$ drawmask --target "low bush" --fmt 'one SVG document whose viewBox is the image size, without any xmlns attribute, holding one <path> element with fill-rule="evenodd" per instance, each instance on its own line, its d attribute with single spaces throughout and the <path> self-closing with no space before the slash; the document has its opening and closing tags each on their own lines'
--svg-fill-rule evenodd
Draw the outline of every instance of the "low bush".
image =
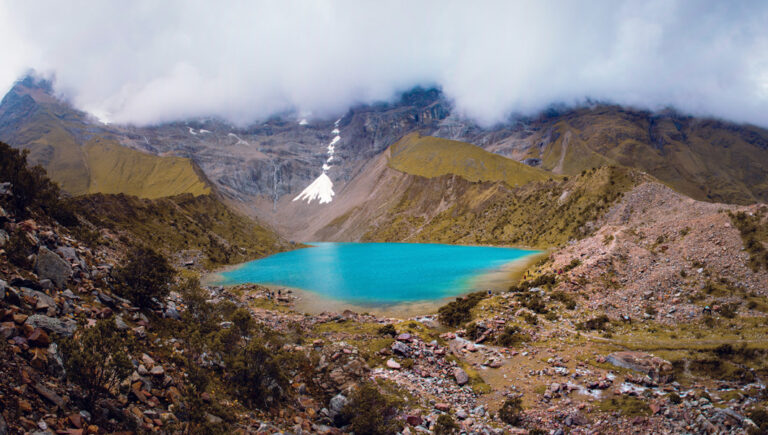
<svg viewBox="0 0 768 435">
<path fill-rule="evenodd" d="M 391 324 L 386 324 L 378 329 L 377 332 L 380 335 L 385 336 L 389 336 L 393 337 L 397 335 L 397 332 L 395 327 Z"/>
<path fill-rule="evenodd" d="M 512 347 L 520 343 L 525 338 L 518 327 L 514 326 L 507 326 L 502 333 L 497 336 L 495 340 L 496 344 L 500 346 L 508 347 Z"/>
<path fill-rule="evenodd" d="M 87 396 L 86 405 L 93 406 L 98 398 L 104 397 L 134 370 L 126 351 L 131 344 L 127 334 L 117 329 L 113 318 L 104 320 L 99 320 L 94 327 L 81 329 L 78 335 L 61 341 L 62 357 L 67 376 L 69 380 L 82 387 Z"/>
<path fill-rule="evenodd" d="M 433 428 L 434 435 L 454 435 L 459 434 L 460 428 L 454 419 L 448 414 L 441 414 L 437 419 Z"/>
<path fill-rule="evenodd" d="M 175 273 L 165 257 L 148 247 L 135 247 L 129 251 L 122 267 L 117 268 L 114 274 L 117 283 L 116 288 L 121 295 L 131 300 L 140 307 L 151 308 L 155 305 L 154 299 L 160 300 L 167 296 L 170 291 L 170 285 Z"/>
<path fill-rule="evenodd" d="M 441 307 L 438 311 L 438 317 L 441 323 L 448 326 L 458 326 L 466 322 L 471 320 L 471 309 L 475 307 L 480 301 L 486 297 L 486 292 L 475 292 L 455 300 Z"/>
<path fill-rule="evenodd" d="M 363 383 L 352 393 L 347 404 L 340 414 L 339 418 L 342 424 L 349 424 L 352 431 L 359 434 L 382 435 L 387 435 L 399 432 L 404 424 L 396 418 L 403 404 L 392 397 L 383 395 L 373 383 Z"/>
<path fill-rule="evenodd" d="M 504 422 L 513 426 L 518 426 L 522 420 L 522 401 L 520 397 L 507 398 L 498 413 L 499 419 Z"/>
<path fill-rule="evenodd" d="M 579 323 L 575 326 L 577 330 L 606 330 L 610 324 L 610 320 L 607 315 L 603 314 Z"/>
</svg>

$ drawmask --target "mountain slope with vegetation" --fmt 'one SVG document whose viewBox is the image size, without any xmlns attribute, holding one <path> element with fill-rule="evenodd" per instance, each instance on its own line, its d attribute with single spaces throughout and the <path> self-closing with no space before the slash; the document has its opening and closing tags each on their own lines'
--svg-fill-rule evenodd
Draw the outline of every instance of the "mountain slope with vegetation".
<svg viewBox="0 0 768 435">
<path fill-rule="evenodd" d="M 179 261 L 190 261 L 207 268 L 221 265 L 237 263 L 273 254 L 288 249 L 290 245 L 273 232 L 250 218 L 235 213 L 213 195 L 196 196 L 187 194 L 155 199 L 146 199 L 125 195 L 92 194 L 73 198 L 69 200 L 75 210 L 97 228 L 108 229 L 118 235 L 151 247 L 171 257 L 178 257 Z"/>
<path fill-rule="evenodd" d="M 699 200 L 744 204 L 768 201 L 768 131 L 758 127 L 690 117 L 671 112 L 652 113 L 610 106 L 598 106 L 562 112 L 535 122 L 537 132 L 526 139 L 526 147 L 520 158 L 541 158 L 541 168 L 572 176 L 585 169 L 611 164 L 618 164 L 647 172 L 682 193 Z"/>
<path fill-rule="evenodd" d="M 122 146 L 112 133 L 99 126 L 85 114 L 52 97 L 49 83 L 28 78 L 15 85 L 0 104 L 0 139 L 15 147 L 30 150 L 29 158 L 32 163 L 43 166 L 51 178 L 66 191 L 74 195 L 90 193 L 123 193 L 148 198 L 156 198 L 187 193 L 200 195 L 212 193 L 211 184 L 191 160 L 180 157 L 163 157 L 138 151 Z"/>
<path fill-rule="evenodd" d="M 412 133 L 405 136 L 390 147 L 388 165 L 395 170 L 409 174 L 430 178 L 446 175 L 457 175 L 469 181 L 502 181 L 511 186 L 521 185 L 533 181 L 543 181 L 556 176 L 482 149 L 469 143 L 422 135 L 418 133 Z"/>
<path fill-rule="evenodd" d="M 371 165 L 341 191 L 335 215 L 325 215 L 325 228 L 316 231 L 315 236 L 324 239 L 387 242 L 428 242 L 548 247 L 560 245 L 574 238 L 583 237 L 592 231 L 591 224 L 626 192 L 638 184 L 653 178 L 626 167 L 610 166 L 588 170 L 571 177 L 552 176 L 534 168 L 527 168 L 518 162 L 483 150 L 470 144 L 408 135 L 381 156 L 387 164 Z M 490 175 L 484 177 L 477 168 L 491 168 Z M 419 149 L 420 144 L 425 144 L 424 150 Z M 358 187 L 364 187 L 363 192 L 358 192 Z"/>
</svg>

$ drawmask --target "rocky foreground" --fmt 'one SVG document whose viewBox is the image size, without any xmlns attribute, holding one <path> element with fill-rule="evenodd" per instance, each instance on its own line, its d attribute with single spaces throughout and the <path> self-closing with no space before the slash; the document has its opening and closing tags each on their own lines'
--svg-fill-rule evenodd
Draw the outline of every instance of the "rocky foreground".
<svg viewBox="0 0 768 435">
<path fill-rule="evenodd" d="M 763 433 L 768 427 L 766 376 L 768 372 L 768 267 L 761 261 L 765 246 L 748 241 L 765 230 L 765 211 L 761 206 L 733 207 L 691 201 L 658 184 L 646 183 L 630 191 L 600 219 L 591 235 L 555 251 L 526 272 L 522 281 L 502 294 L 474 293 L 447 304 L 437 314 L 408 319 L 385 318 L 350 312 L 308 315 L 292 310 L 296 295 L 258 286 L 201 287 L 193 270 L 173 269 L 162 256 L 125 236 L 89 223 L 85 215 L 65 227 L 52 218 L 45 204 L 20 209 L 7 182 L 1 186 L 0 234 L 0 433 L 353 433 Z"/>
</svg>

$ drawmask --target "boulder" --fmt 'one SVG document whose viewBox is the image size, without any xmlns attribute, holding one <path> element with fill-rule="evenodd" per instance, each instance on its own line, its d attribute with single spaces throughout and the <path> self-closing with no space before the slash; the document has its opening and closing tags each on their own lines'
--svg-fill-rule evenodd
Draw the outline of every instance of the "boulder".
<svg viewBox="0 0 768 435">
<path fill-rule="evenodd" d="M 72 336 L 77 328 L 77 324 L 74 320 L 68 319 L 60 319 L 42 315 L 37 314 L 30 316 L 26 319 L 25 324 L 30 326 L 33 328 L 40 328 L 50 333 L 53 333 L 68 337 Z"/>
<path fill-rule="evenodd" d="M 82 270 L 87 270 L 85 262 L 80 258 L 76 251 L 74 247 L 68 247 L 62 246 L 57 248 L 55 252 L 71 264 L 75 264 L 81 267 Z"/>
<path fill-rule="evenodd" d="M 606 361 L 616 366 L 643 373 L 648 375 L 652 379 L 656 381 L 663 381 L 671 375 L 673 367 L 670 362 L 658 357 L 646 353 L 633 351 L 623 351 L 610 354 L 606 357 Z"/>
<path fill-rule="evenodd" d="M 338 415 L 344 408 L 348 404 L 348 400 L 343 394 L 338 394 L 332 398 L 329 403 L 329 410 L 331 415 L 334 416 Z"/>
<path fill-rule="evenodd" d="M 397 340 L 400 341 L 406 342 L 410 341 L 412 337 L 411 334 L 407 333 L 402 333 L 397 336 Z"/>
<path fill-rule="evenodd" d="M 453 375 L 457 383 L 457 384 L 461 386 L 466 384 L 469 380 L 468 374 L 462 369 L 457 367 L 453 370 Z"/>
<path fill-rule="evenodd" d="M 55 253 L 43 246 L 40 246 L 34 268 L 36 274 L 42 279 L 49 279 L 53 282 L 60 288 L 64 286 L 73 273 L 71 265 L 65 260 Z"/>
<path fill-rule="evenodd" d="M 392 345 L 391 347 L 394 352 L 403 356 L 408 357 L 410 354 L 411 350 L 409 346 L 400 341 L 395 341 Z"/>
<path fill-rule="evenodd" d="M 386 364 L 388 368 L 393 369 L 400 369 L 401 367 L 401 365 L 392 359 L 389 359 Z"/>
</svg>

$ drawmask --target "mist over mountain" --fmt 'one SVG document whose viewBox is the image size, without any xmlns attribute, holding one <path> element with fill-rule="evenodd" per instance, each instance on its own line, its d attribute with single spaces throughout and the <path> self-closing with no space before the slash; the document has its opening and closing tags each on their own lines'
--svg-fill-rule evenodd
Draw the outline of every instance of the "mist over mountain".
<svg viewBox="0 0 768 435">
<path fill-rule="evenodd" d="M 555 103 L 574 105 L 591 99 L 653 110 L 670 106 L 691 114 L 768 126 L 768 4 L 758 1 L 731 3 L 682 1 L 592 2 L 588 5 L 560 1 L 533 3 L 486 2 L 481 5 L 446 1 L 368 3 L 348 1 L 324 2 L 242 2 L 220 7 L 200 2 L 134 2 L 128 7 L 116 2 L 78 4 L 53 2 L 9 2 L 0 4 L 0 37 L 4 42 L 4 61 L 0 71 L 0 89 L 4 92 L 30 67 L 43 76 L 54 78 L 56 92 L 83 110 L 113 122 L 146 125 L 198 117 L 221 117 L 242 126 L 286 111 L 307 118 L 336 118 L 353 105 L 391 99 L 417 85 L 440 87 L 458 112 L 486 126 L 505 120 L 511 114 L 533 114 Z"/>
</svg>

